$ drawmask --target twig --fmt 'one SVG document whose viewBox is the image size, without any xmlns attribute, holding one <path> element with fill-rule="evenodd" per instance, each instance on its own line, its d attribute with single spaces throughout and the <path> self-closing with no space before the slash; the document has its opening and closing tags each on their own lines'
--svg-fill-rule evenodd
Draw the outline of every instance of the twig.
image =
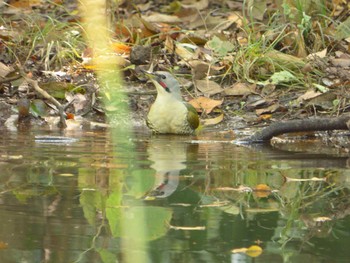
<svg viewBox="0 0 350 263">
<path fill-rule="evenodd" d="M 21 75 L 17 75 L 12 77 L 1 79 L 0 80 L 0 84 L 5 83 L 7 83 L 18 79 L 22 77 Z"/>
<path fill-rule="evenodd" d="M 19 68 L 20 75 L 25 79 L 25 80 L 35 91 L 46 99 L 47 99 L 54 104 L 57 108 L 59 112 L 60 118 L 60 122 L 61 128 L 67 128 L 66 121 L 64 110 L 64 106 L 62 106 L 60 102 L 59 102 L 53 97 L 39 86 L 38 81 L 32 79 L 27 76 L 22 68 Z"/>
</svg>

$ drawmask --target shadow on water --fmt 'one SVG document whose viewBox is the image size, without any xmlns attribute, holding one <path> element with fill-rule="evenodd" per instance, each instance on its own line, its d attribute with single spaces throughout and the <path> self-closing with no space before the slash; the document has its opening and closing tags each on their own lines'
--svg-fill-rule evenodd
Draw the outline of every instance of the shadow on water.
<svg viewBox="0 0 350 263">
<path fill-rule="evenodd" d="M 62 134 L 66 138 L 74 138 L 78 140 L 58 142 L 44 142 L 35 138 L 35 132 L 13 133 L 2 131 L 0 150 L 0 215 L 2 224 L 0 238 L 0 262 L 131 262 L 236 262 L 347 262 L 350 254 L 347 248 L 350 241 L 349 230 L 349 215 L 350 210 L 348 157 L 312 153 L 290 152 L 265 145 L 250 147 L 237 146 L 227 141 L 209 140 L 176 136 L 155 136 L 136 132 L 134 136 L 121 142 L 114 131 L 85 131 Z"/>
</svg>

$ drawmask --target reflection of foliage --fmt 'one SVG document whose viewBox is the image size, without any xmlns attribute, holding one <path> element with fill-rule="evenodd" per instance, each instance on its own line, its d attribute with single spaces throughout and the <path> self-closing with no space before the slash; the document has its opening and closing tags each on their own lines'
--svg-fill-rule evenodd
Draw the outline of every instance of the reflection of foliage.
<svg viewBox="0 0 350 263">
<path fill-rule="evenodd" d="M 315 237 L 325 237 L 331 235 L 333 226 L 337 220 L 344 217 L 350 213 L 350 201 L 348 201 L 349 191 L 344 185 L 346 171 L 341 170 L 309 169 L 292 169 L 286 165 L 286 167 L 280 166 L 273 169 L 265 168 L 270 166 L 266 164 L 261 164 L 262 170 L 255 167 L 250 167 L 245 163 L 246 169 L 236 169 L 245 164 L 240 164 L 236 167 L 235 180 L 231 180 L 233 175 L 222 170 L 219 172 L 211 172 L 211 176 L 215 176 L 215 180 L 211 180 L 210 191 L 203 200 L 206 204 L 211 201 L 212 206 L 215 205 L 222 211 L 226 213 L 239 214 L 244 217 L 249 221 L 255 220 L 258 214 L 274 212 L 279 210 L 279 216 L 278 225 L 275 229 L 273 240 L 274 241 L 285 247 L 293 241 L 303 245 L 307 245 L 311 243 Z M 257 191 L 263 186 L 267 194 L 263 195 Z M 232 207 L 235 207 L 234 213 L 232 213 Z M 269 188 L 266 183 L 274 188 Z M 207 198 L 209 193 L 212 198 Z"/>
<path fill-rule="evenodd" d="M 153 184 L 154 176 L 154 171 L 150 170 L 142 170 L 135 169 L 129 173 L 125 173 L 121 170 L 110 171 L 108 185 L 104 185 L 96 189 L 95 181 L 92 177 L 97 176 L 85 170 L 80 173 L 80 186 L 84 189 L 80 195 L 80 203 L 83 209 L 85 218 L 92 225 L 100 224 L 89 248 L 81 254 L 77 262 L 89 251 L 94 251 L 99 254 L 103 262 L 115 262 L 116 256 L 115 251 L 111 251 L 110 248 L 103 247 L 96 241 L 102 237 L 100 234 L 106 231 L 112 235 L 108 239 L 114 243 L 118 238 L 122 238 L 128 244 L 129 240 L 133 240 L 133 245 L 128 249 L 137 250 L 143 242 L 156 239 L 165 235 L 169 228 L 167 224 L 170 220 L 172 216 L 171 210 L 161 207 L 147 206 L 138 198 L 142 197 Z M 104 188 L 114 189 L 108 191 Z M 104 177 L 103 173 L 100 177 Z"/>
</svg>

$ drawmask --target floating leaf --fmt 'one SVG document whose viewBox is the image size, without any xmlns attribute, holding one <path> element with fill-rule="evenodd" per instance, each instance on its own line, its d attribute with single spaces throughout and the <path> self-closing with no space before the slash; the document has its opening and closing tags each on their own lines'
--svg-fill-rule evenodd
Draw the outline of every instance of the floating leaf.
<svg viewBox="0 0 350 263">
<path fill-rule="evenodd" d="M 188 227 L 184 226 L 174 226 L 170 225 L 170 228 L 176 230 L 184 230 L 188 231 L 189 230 L 193 230 L 197 231 L 200 230 L 204 230 L 207 228 L 204 226 Z"/>
<path fill-rule="evenodd" d="M 254 192 L 255 196 L 259 197 L 260 198 L 266 197 L 270 195 L 271 193 L 271 188 L 265 184 L 261 184 L 257 185 L 254 189 Z"/>
<path fill-rule="evenodd" d="M 263 250 L 262 249 L 261 247 L 256 245 L 253 245 L 251 246 L 247 249 L 246 254 L 251 257 L 257 257 L 261 255 Z"/>
<path fill-rule="evenodd" d="M 1 241 L 0 242 L 0 250 L 3 249 L 7 249 L 8 247 L 8 243 Z"/>
</svg>

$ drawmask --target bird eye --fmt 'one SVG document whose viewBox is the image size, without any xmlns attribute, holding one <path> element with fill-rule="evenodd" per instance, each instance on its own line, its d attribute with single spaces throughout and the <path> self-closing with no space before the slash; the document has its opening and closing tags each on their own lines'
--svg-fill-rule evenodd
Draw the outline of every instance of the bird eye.
<svg viewBox="0 0 350 263">
<path fill-rule="evenodd" d="M 166 79 L 166 76 L 165 75 L 161 75 L 160 76 L 162 79 Z"/>
</svg>

